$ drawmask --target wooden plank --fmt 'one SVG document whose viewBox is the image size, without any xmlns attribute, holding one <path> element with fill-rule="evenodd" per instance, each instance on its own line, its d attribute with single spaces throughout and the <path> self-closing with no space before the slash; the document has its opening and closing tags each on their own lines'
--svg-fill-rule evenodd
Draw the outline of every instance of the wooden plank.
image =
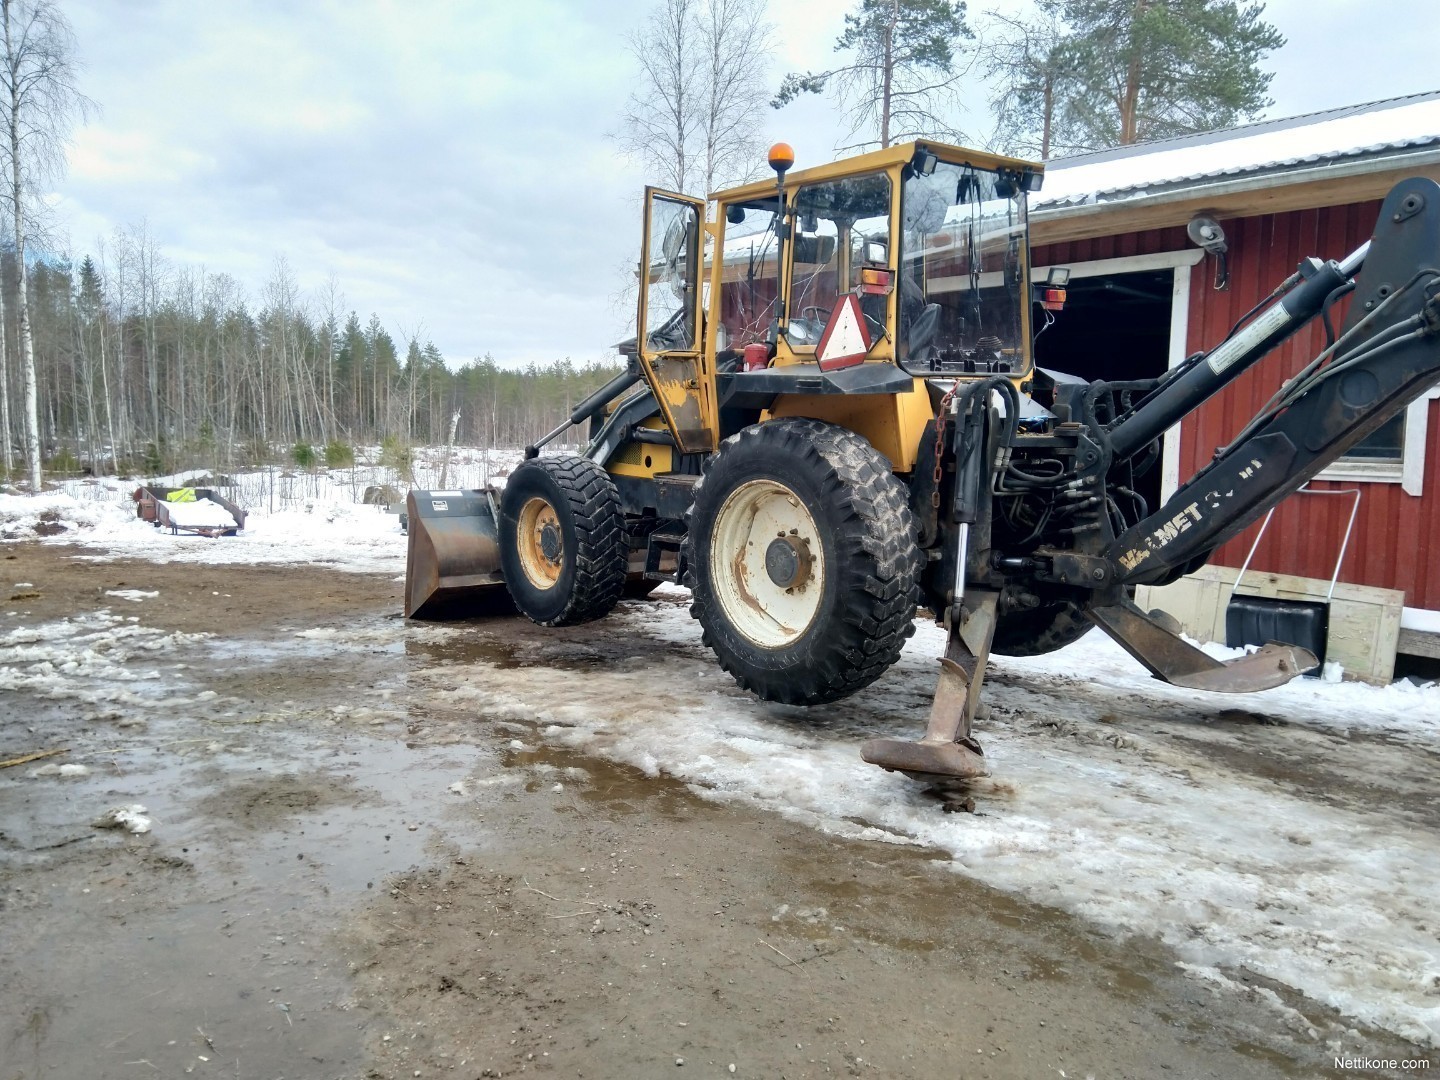
<svg viewBox="0 0 1440 1080">
<path fill-rule="evenodd" d="M 1417 630 L 1402 628 L 1398 632 L 1397 646 L 1398 652 L 1406 655 L 1440 659 L 1440 634 Z"/>
<path fill-rule="evenodd" d="M 27 754 L 0 762 L 0 768 L 14 767 L 22 764 L 67 752 L 69 748 L 57 748 Z"/>
</svg>

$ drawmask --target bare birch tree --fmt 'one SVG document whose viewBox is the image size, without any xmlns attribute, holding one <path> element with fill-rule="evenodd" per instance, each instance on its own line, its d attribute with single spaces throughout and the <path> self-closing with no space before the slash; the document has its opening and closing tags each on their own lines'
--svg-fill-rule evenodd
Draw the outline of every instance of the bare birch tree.
<svg viewBox="0 0 1440 1080">
<path fill-rule="evenodd" d="M 764 21 L 764 0 L 662 0 L 643 27 L 630 38 L 629 48 L 640 70 L 617 137 L 621 149 L 641 163 L 659 183 L 675 191 L 705 194 L 719 186 L 749 178 L 760 163 L 759 142 L 767 91 L 765 77 L 770 54 L 770 26 Z"/>
<path fill-rule="evenodd" d="M 26 462 L 32 491 L 41 490 L 41 454 L 33 335 L 31 324 L 25 249 L 32 203 L 42 185 L 63 173 L 71 125 L 90 111 L 93 103 L 78 90 L 73 32 L 55 0 L 0 0 L 0 31 L 5 52 L 0 60 L 0 103 L 4 108 L 4 130 L 9 169 L 5 195 L 13 225 L 18 277 L 17 291 L 18 341 L 24 389 Z"/>
<path fill-rule="evenodd" d="M 3 287 L 0 287 L 0 442 L 3 442 L 3 464 L 6 481 L 10 479 L 14 465 L 12 447 L 12 431 L 7 348 L 6 344 Z"/>
<path fill-rule="evenodd" d="M 761 148 L 772 26 L 764 20 L 765 9 L 762 0 L 703 0 L 700 6 L 700 43 L 704 59 L 704 97 L 701 127 L 703 162 L 703 187 L 699 194 L 706 194 L 723 185 L 752 179 L 763 167 Z"/>
</svg>

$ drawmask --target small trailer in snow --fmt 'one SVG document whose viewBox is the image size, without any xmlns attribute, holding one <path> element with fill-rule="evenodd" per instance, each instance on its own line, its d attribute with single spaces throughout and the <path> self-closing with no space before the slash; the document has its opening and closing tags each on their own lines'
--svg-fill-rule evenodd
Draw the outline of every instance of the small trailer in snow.
<svg viewBox="0 0 1440 1080">
<path fill-rule="evenodd" d="M 232 535 L 244 528 L 247 512 L 211 488 L 169 487 L 150 485 L 137 488 L 132 497 L 137 504 L 137 517 L 153 523 L 157 528 L 169 528 L 172 533 L 187 532 L 210 537 Z"/>
</svg>

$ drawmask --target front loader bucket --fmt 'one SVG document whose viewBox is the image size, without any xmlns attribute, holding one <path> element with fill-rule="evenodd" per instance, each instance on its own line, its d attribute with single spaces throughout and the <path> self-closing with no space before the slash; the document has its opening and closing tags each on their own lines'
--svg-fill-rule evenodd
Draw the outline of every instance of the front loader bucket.
<svg viewBox="0 0 1440 1080">
<path fill-rule="evenodd" d="M 413 491 L 407 496 L 408 540 L 404 614 L 409 618 L 456 619 L 511 610 L 500 565 L 497 500 L 488 489 L 461 491 Z"/>
</svg>

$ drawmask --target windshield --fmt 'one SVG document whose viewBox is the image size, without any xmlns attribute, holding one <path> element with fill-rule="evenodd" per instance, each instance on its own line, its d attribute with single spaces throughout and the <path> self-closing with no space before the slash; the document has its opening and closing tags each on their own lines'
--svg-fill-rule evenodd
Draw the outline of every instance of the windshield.
<svg viewBox="0 0 1440 1080">
<path fill-rule="evenodd" d="M 818 343 L 840 298 L 854 290 L 867 255 L 885 266 L 890 238 L 891 183 L 887 174 L 876 173 L 803 186 L 796 193 L 793 204 L 795 225 L 787 339 L 793 348 L 813 347 Z M 862 311 L 883 334 L 887 299 L 879 295 L 862 297 Z"/>
<path fill-rule="evenodd" d="M 1019 372 L 1025 367 L 1022 315 L 1024 309 L 1025 195 L 1016 181 L 967 166 L 938 163 L 930 175 L 910 175 L 902 191 L 902 252 L 899 315 L 901 354 L 909 365 L 936 371 Z"/>
</svg>

